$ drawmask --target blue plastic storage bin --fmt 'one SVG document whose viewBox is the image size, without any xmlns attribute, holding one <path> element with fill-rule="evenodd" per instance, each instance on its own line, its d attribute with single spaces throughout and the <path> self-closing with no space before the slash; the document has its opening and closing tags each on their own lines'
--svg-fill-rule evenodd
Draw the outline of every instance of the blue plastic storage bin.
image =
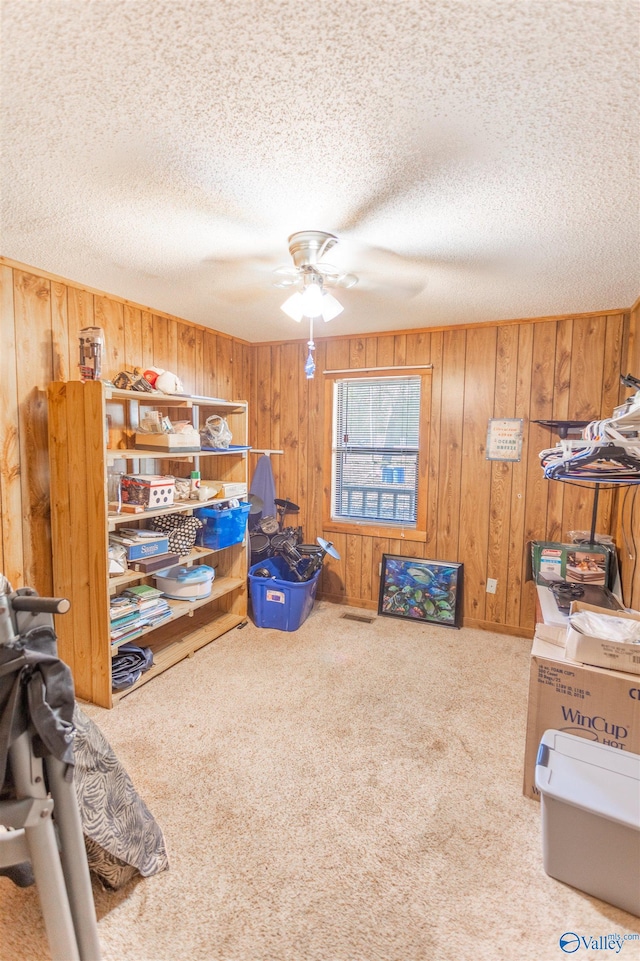
<svg viewBox="0 0 640 961">
<path fill-rule="evenodd" d="M 201 546 L 213 549 L 221 549 L 243 541 L 250 509 L 250 503 L 242 503 L 237 507 L 218 510 L 211 508 L 198 508 L 193 512 L 203 523 L 203 528 L 198 532 L 197 543 Z"/>
<path fill-rule="evenodd" d="M 261 561 L 250 568 L 249 573 L 250 594 L 254 623 L 259 627 L 291 632 L 297 630 L 310 614 L 314 604 L 321 569 L 318 569 L 309 581 L 299 583 L 283 558 L 277 555 Z M 267 568 L 276 578 L 255 577 L 255 570 Z"/>
</svg>

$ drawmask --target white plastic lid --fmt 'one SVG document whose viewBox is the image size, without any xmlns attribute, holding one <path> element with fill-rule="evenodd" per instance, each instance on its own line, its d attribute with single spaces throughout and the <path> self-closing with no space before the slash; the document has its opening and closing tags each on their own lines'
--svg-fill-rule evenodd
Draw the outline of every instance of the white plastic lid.
<svg viewBox="0 0 640 961">
<path fill-rule="evenodd" d="M 535 785 L 542 794 L 640 831 L 640 756 L 575 735 L 555 730 L 547 730 L 541 739 L 535 771 Z"/>
</svg>

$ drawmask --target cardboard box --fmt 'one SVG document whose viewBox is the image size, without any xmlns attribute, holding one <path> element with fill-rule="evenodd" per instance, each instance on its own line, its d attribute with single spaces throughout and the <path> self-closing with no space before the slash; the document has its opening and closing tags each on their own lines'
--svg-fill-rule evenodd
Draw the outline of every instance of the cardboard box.
<svg viewBox="0 0 640 961">
<path fill-rule="evenodd" d="M 553 542 L 531 541 L 531 558 L 533 579 L 537 581 L 539 575 L 549 581 L 565 580 L 572 583 L 609 585 L 610 549 L 601 544 L 565 544 Z"/>
<path fill-rule="evenodd" d="M 540 639 L 548 641 L 564 648 L 569 627 L 569 608 L 566 613 L 560 610 L 553 594 L 549 587 L 538 584 L 536 588 L 537 592 L 537 616 L 536 633 Z M 612 614 L 624 610 L 621 603 L 603 586 L 597 586 L 585 585 L 583 589 L 585 598 L 596 597 L 595 603 L 589 604 L 584 600 L 570 602 L 574 604 L 579 604 L 581 609 L 596 609 L 605 613 Z M 571 654 L 566 655 L 580 661 L 586 660 Z M 599 665 L 612 668 L 612 664 L 604 663 Z M 619 669 L 630 669 L 622 666 Z M 640 656 L 640 648 L 636 653 Z M 586 663 L 596 663 L 591 660 Z"/>
<path fill-rule="evenodd" d="M 168 553 L 169 549 L 168 537 L 159 533 L 156 538 L 149 538 L 147 537 L 138 539 L 111 534 L 109 540 L 122 546 L 126 549 L 128 561 L 135 561 L 140 559 Z"/>
<path fill-rule="evenodd" d="M 192 437 L 186 434 L 174 433 L 143 433 L 135 432 L 134 445 L 136 449 L 146 449 L 156 451 L 180 453 L 193 452 L 200 452 L 201 448 L 199 443 L 194 445 Z"/>
<path fill-rule="evenodd" d="M 219 489 L 216 495 L 217 499 L 236 498 L 246 496 L 247 489 L 245 484 L 239 483 L 234 483 L 219 481 L 203 481 L 204 485 L 216 486 Z"/>
<path fill-rule="evenodd" d="M 155 571 L 162 570 L 178 564 L 180 560 L 180 556 L 175 553 L 168 552 L 149 557 L 129 561 L 128 566 L 131 571 L 149 573 Z"/>
<path fill-rule="evenodd" d="M 124 475 L 121 482 L 122 498 L 123 504 L 141 505 L 147 508 L 165 507 L 173 504 L 175 493 L 175 479 L 171 476 L 137 474 L 139 475 Z"/>
<path fill-rule="evenodd" d="M 556 601 L 548 587 L 536 585 L 538 623 L 536 623 L 536 634 L 539 638 L 564 648 L 568 624 L 568 614 L 563 613 L 559 610 Z"/>
<path fill-rule="evenodd" d="M 582 663 L 640 675 L 640 643 L 630 643 L 608 640 L 582 633 L 569 623 L 565 641 L 565 653 L 567 658 Z M 584 611 L 589 611 L 603 616 L 620 618 L 640 622 L 640 613 L 614 612 L 578 601 L 574 601 L 571 606 L 571 615 Z"/>
<path fill-rule="evenodd" d="M 581 664 L 566 658 L 565 651 L 535 636 L 531 653 L 528 712 L 524 762 L 523 794 L 528 798 L 540 799 L 535 784 L 535 765 L 539 745 L 545 731 L 551 729 L 568 732 L 611 746 L 619 750 L 640 754 L 640 679 L 634 674 Z"/>
</svg>

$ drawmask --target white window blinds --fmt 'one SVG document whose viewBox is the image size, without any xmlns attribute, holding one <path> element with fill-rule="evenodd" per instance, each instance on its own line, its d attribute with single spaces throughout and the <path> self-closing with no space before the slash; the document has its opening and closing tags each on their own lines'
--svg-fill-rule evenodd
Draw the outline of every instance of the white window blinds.
<svg viewBox="0 0 640 961">
<path fill-rule="evenodd" d="M 334 429 L 332 513 L 335 518 L 415 526 L 417 497 L 421 377 L 416 376 L 404 377 L 358 378 L 336 381 L 334 388 Z"/>
</svg>

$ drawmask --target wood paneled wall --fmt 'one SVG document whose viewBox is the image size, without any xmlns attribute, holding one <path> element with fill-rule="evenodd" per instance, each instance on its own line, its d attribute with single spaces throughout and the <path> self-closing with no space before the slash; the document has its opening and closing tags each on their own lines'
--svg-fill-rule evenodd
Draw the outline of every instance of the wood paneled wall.
<svg viewBox="0 0 640 961">
<path fill-rule="evenodd" d="M 619 381 L 628 338 L 629 316 L 621 311 L 615 313 L 441 330 L 318 341 L 316 377 L 307 382 L 303 370 L 305 344 L 257 345 L 252 355 L 250 410 L 252 443 L 257 447 L 283 449 L 285 454 L 272 458 L 277 494 L 300 504 L 305 541 L 312 543 L 319 534 L 334 543 L 342 560 L 326 560 L 319 589 L 322 596 L 368 608 L 377 608 L 380 559 L 386 553 L 462 562 L 465 567 L 464 623 L 497 627 L 530 635 L 535 620 L 535 591 L 528 577 L 528 543 L 533 539 L 562 540 L 568 530 L 590 530 L 594 490 L 544 480 L 538 452 L 557 443 L 557 436 L 532 421 L 548 419 L 592 419 L 609 416 L 622 397 Z M 334 524 L 327 527 L 323 507 L 328 479 L 323 472 L 325 446 L 331 443 L 324 401 L 326 381 L 322 370 L 432 363 L 428 423 L 423 424 L 423 439 L 430 449 L 426 496 L 426 541 L 335 532 Z M 525 420 L 522 459 L 516 463 L 488 461 L 484 456 L 488 419 L 517 417 Z M 616 523 L 615 492 L 601 491 L 597 531 L 611 533 Z M 497 579 L 497 593 L 486 594 L 487 577 Z"/>
<path fill-rule="evenodd" d="M 78 330 L 91 325 L 100 326 L 105 330 L 106 352 L 102 374 L 109 379 L 124 367 L 155 365 L 179 373 L 186 391 L 232 399 L 246 399 L 249 393 L 250 349 L 244 342 L 67 282 L 0 259 L 0 502 L 1 514 L 0 569 L 15 587 L 30 585 L 43 594 L 50 594 L 52 581 L 46 393 L 49 381 L 78 379 Z"/>
<path fill-rule="evenodd" d="M 187 391 L 250 401 L 250 442 L 257 448 L 282 449 L 285 454 L 272 456 L 277 495 L 298 502 L 306 542 L 323 536 L 335 543 L 342 560 L 326 560 L 319 590 L 327 598 L 376 609 L 380 558 L 385 553 L 461 561 L 465 566 L 465 622 L 528 634 L 533 628 L 535 595 L 527 574 L 528 543 L 532 539 L 560 540 L 568 530 L 590 528 L 593 490 L 544 481 L 537 453 L 557 441 L 536 419 L 590 419 L 607 416 L 628 392 L 619 390 L 619 373 L 640 370 L 640 319 L 638 306 L 631 311 L 450 329 L 321 340 L 316 347 L 316 378 L 307 381 L 303 371 L 305 343 L 253 345 L 0 258 L 0 436 L 1 442 L 0 491 L 1 527 L 0 568 L 14 585 L 32 584 L 43 594 L 51 591 L 51 570 L 46 393 L 49 380 L 77 379 L 77 330 L 94 324 L 104 328 L 106 337 L 105 377 L 129 365 L 156 365 L 178 372 Z M 330 427 L 325 411 L 325 369 L 394 366 L 433 363 L 424 435 L 429 451 L 424 542 L 327 530 L 323 513 L 329 482 L 324 470 L 325 447 L 330 443 Z M 523 417 L 525 424 L 523 455 L 518 464 L 485 460 L 486 425 L 491 417 Z M 621 522 L 631 524 L 614 493 L 601 493 L 597 530 L 612 533 Z M 640 605 L 640 566 L 621 556 L 626 587 Z M 486 594 L 486 579 L 497 579 L 497 593 Z M 250 475 L 258 455 L 250 454 Z M 640 498 L 634 523 L 640 525 Z"/>
</svg>

